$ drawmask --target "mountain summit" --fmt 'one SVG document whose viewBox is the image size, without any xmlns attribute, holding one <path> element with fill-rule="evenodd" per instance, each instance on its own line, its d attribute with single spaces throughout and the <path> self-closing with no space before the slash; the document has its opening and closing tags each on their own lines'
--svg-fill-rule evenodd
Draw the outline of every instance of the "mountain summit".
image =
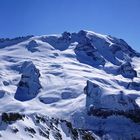
<svg viewBox="0 0 140 140">
<path fill-rule="evenodd" d="M 124 40 L 108 35 L 103 35 L 89 31 L 82 30 L 77 33 L 71 33 L 67 32 L 57 35 L 29 36 L 25 37 L 20 37 L 12 39 L 0 39 L 0 93 L 0 112 L 1 110 L 0 119 L 0 139 L 5 140 L 9 140 L 13 139 L 17 140 L 21 139 L 25 140 L 29 139 L 40 140 L 95 140 L 93 139 L 102 140 L 106 139 L 109 140 L 133 140 L 140 139 L 140 58 L 140 54 L 127 44 Z"/>
</svg>

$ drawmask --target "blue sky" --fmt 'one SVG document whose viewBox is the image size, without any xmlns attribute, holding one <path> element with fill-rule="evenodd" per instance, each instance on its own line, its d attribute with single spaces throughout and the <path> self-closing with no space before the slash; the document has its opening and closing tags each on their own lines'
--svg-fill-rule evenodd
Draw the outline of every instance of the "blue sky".
<svg viewBox="0 0 140 140">
<path fill-rule="evenodd" d="M 57 33 L 61 33 L 66 30 L 71 32 L 78 31 L 82 29 L 89 30 L 104 34 L 108 34 L 120 38 L 122 38 L 128 42 L 132 47 L 140 52 L 140 0 L 0 0 L 0 37 L 14 37 L 28 35 L 37 35 Z"/>
</svg>

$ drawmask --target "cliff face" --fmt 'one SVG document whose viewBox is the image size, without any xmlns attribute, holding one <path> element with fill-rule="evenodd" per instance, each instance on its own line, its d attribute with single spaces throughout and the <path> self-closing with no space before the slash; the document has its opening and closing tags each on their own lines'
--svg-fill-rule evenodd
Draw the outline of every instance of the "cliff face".
<svg viewBox="0 0 140 140">
<path fill-rule="evenodd" d="M 32 62 L 28 61 L 30 62 L 27 61 L 23 63 L 21 70 L 22 75 L 21 76 L 20 82 L 18 84 L 17 90 L 15 94 L 15 99 L 22 101 L 24 101 L 32 99 L 36 97 L 39 91 L 39 90 L 41 87 L 39 79 L 40 75 L 39 71 Z"/>
<path fill-rule="evenodd" d="M 121 91 L 116 94 L 113 94 L 108 91 L 104 91 L 104 89 L 100 87 L 96 84 L 92 83 L 91 81 L 87 81 L 87 84 L 85 88 L 84 87 L 84 91 L 86 95 L 86 105 L 87 109 L 94 108 L 99 109 L 99 108 L 115 110 L 121 110 L 123 111 L 139 109 L 139 108 L 133 96 L 133 95 L 130 94 L 126 95 Z"/>
</svg>

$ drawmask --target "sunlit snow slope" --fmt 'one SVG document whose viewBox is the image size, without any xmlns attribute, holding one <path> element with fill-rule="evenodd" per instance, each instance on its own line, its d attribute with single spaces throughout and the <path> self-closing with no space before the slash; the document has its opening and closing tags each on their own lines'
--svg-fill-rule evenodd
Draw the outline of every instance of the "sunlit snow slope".
<svg viewBox="0 0 140 140">
<path fill-rule="evenodd" d="M 36 130 L 38 126 L 34 123 L 33 114 L 40 114 L 44 116 L 52 117 L 69 121 L 75 128 L 90 131 L 94 134 L 94 139 L 108 139 L 123 140 L 140 139 L 140 77 L 140 54 L 134 50 L 123 40 L 111 36 L 103 35 L 88 31 L 81 30 L 77 33 L 71 33 L 65 32 L 60 35 L 29 36 L 12 39 L 0 39 L 0 108 L 1 114 L 4 112 L 17 112 L 29 116 L 23 119 L 21 124 L 20 122 L 12 122 L 19 131 L 11 135 L 17 139 L 48 139 L 52 140 L 58 138 L 53 137 L 51 132 L 45 138 L 39 136 L 40 133 L 31 133 L 31 135 L 26 134 L 25 128 L 26 128 L 29 122 L 34 130 Z M 8 139 L 9 129 L 6 122 L 1 119 L 0 134 L 0 139 Z M 62 139 L 67 140 L 74 138 L 68 136 L 64 136 L 65 131 L 61 128 L 62 124 L 60 123 L 58 127 Z M 80 134 L 78 138 L 74 135 L 76 139 L 84 139 Z"/>
</svg>

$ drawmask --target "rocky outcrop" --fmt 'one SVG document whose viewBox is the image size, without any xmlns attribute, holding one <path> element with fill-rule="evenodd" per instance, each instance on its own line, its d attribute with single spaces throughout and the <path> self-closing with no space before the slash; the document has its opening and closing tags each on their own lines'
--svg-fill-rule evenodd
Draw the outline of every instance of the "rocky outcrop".
<svg viewBox="0 0 140 140">
<path fill-rule="evenodd" d="M 78 44 L 74 50 L 76 54 L 77 59 L 81 62 L 84 63 L 86 63 L 92 66 L 96 66 L 103 65 L 104 67 L 105 63 L 105 60 L 99 53 L 96 48 L 92 45 L 90 44 L 92 43 L 88 43 L 86 44 Z"/>
<path fill-rule="evenodd" d="M 134 98 L 130 95 L 126 95 L 121 91 L 120 93 L 116 94 L 105 94 L 103 93 L 103 89 L 101 89 L 99 85 L 96 84 L 91 82 L 92 81 L 87 81 L 87 85 L 84 90 L 85 94 L 87 95 L 86 98 L 86 105 L 87 111 L 89 115 L 98 116 L 105 118 L 112 115 L 117 115 L 124 116 L 128 118 L 132 119 L 135 121 L 136 121 L 140 122 L 140 118 L 138 114 L 140 113 L 140 109 L 138 105 L 136 103 Z"/>
<path fill-rule="evenodd" d="M 24 101 L 32 99 L 36 97 L 39 92 L 39 90 L 41 87 L 39 79 L 40 75 L 39 71 L 31 61 L 27 61 L 25 62 L 24 62 L 21 69 L 21 73 L 22 73 L 20 82 L 19 82 L 17 90 L 15 94 L 15 99 L 22 101 Z"/>
<path fill-rule="evenodd" d="M 137 73 L 133 68 L 130 62 L 125 62 L 127 63 L 122 64 L 118 70 L 118 73 L 122 75 L 122 76 L 126 78 L 129 78 L 134 79 L 132 78 L 137 77 Z"/>
<path fill-rule="evenodd" d="M 21 114 L 17 113 L 12 112 L 14 113 L 9 113 L 3 112 L 5 113 L 2 113 L 1 117 L 1 121 L 6 122 L 4 123 L 9 123 L 9 124 L 16 121 L 20 120 L 24 120 L 23 119 L 25 116 Z"/>
<path fill-rule="evenodd" d="M 106 60 L 112 63 L 112 64 L 120 66 L 123 63 L 121 62 L 126 62 L 133 57 L 136 56 L 140 55 L 129 46 L 124 40 L 120 39 L 110 36 L 103 36 L 99 34 L 93 33 L 95 32 L 90 32 L 82 30 L 77 33 L 72 33 L 71 36 L 71 42 L 76 42 L 80 45 L 82 46 L 86 46 L 87 44 L 91 44 L 95 49 L 98 53 L 99 55 L 97 56 L 101 56 Z"/>
<path fill-rule="evenodd" d="M 64 33 L 63 31 L 61 38 L 60 36 L 60 40 L 65 40 L 65 42 L 72 40 L 71 39 L 71 34 L 70 33 L 65 31 Z"/>
<path fill-rule="evenodd" d="M 26 47 L 29 51 L 33 53 L 34 52 L 38 51 L 37 46 L 38 48 L 38 45 L 36 41 L 35 40 L 31 40 Z"/>
<path fill-rule="evenodd" d="M 0 126 L 0 133 L 1 138 L 4 138 L 6 134 L 2 131 L 3 129 L 8 133 L 10 129 L 12 133 L 10 135 L 16 139 L 17 137 L 17 140 L 19 136 L 24 139 L 26 136 L 26 139 L 30 139 L 32 138 L 34 139 L 59 140 L 96 140 L 94 139 L 99 140 L 99 137 L 92 132 L 87 130 L 82 129 L 73 127 L 72 123 L 65 120 L 61 120 L 56 118 L 52 118 L 47 116 L 44 116 L 40 114 L 31 114 L 27 115 L 18 113 L 4 113 L 6 112 L 2 113 L 0 117 L 2 118 L 0 121 L 1 125 Z M 18 121 L 20 121 L 20 125 L 19 126 Z"/>
<path fill-rule="evenodd" d="M 32 35 L 28 36 L 22 37 L 17 37 L 12 39 L 8 38 L 0 38 L 0 50 L 2 48 L 16 44 L 26 40 L 34 36 Z"/>
<path fill-rule="evenodd" d="M 75 49 L 73 50 L 75 51 L 77 60 L 81 62 L 95 67 L 101 65 L 105 66 L 105 62 L 109 62 L 115 65 L 119 66 L 123 63 L 125 63 L 129 61 L 132 57 L 136 56 L 140 56 L 140 54 L 139 54 L 130 47 L 124 40 L 113 37 L 112 36 L 102 35 L 93 32 L 82 30 L 78 31 L 80 32 L 74 33 L 65 32 L 58 36 L 57 35 L 47 36 L 42 37 L 41 40 L 48 43 L 56 49 L 58 49 L 62 51 L 66 50 L 68 47 L 76 43 L 77 44 Z"/>
<path fill-rule="evenodd" d="M 63 51 L 66 50 L 69 46 L 71 42 L 71 34 L 68 32 L 63 32 L 65 33 L 61 33 L 63 34 L 59 36 L 46 36 L 41 38 L 42 41 L 45 42 L 49 43 L 50 45 L 56 49 L 61 50 L 59 51 Z"/>
<path fill-rule="evenodd" d="M 96 84 L 91 82 L 92 81 L 87 81 L 87 84 L 85 88 L 84 87 L 84 92 L 87 96 L 86 97 L 86 106 L 88 109 L 92 106 L 96 106 L 94 107 L 99 108 L 101 107 L 101 95 L 102 95 L 100 87 Z"/>
<path fill-rule="evenodd" d="M 119 39 L 115 37 L 113 37 L 109 35 L 109 36 L 106 37 L 112 42 L 112 43 L 110 47 L 111 47 L 111 48 L 115 55 L 118 51 L 120 55 L 121 53 L 121 56 L 123 56 L 124 59 L 124 56 L 128 55 L 129 57 L 133 57 L 137 56 L 135 57 L 140 57 L 140 54 L 138 53 L 129 46 L 123 39 Z M 119 59 L 120 57 L 118 57 L 118 54 L 117 56 Z"/>
<path fill-rule="evenodd" d="M 103 108 L 99 109 L 93 108 L 95 107 L 90 107 L 90 110 L 88 111 L 88 115 L 92 115 L 98 117 L 106 119 L 105 118 L 115 115 L 113 116 L 123 116 L 130 119 L 134 122 L 136 123 L 140 123 L 140 114 L 139 116 L 140 112 L 140 109 L 131 110 L 127 111 L 119 110 L 108 110 Z"/>
<path fill-rule="evenodd" d="M 4 90 L 0 90 L 0 98 L 3 98 L 5 94 L 5 91 Z"/>
<path fill-rule="evenodd" d="M 87 32 L 83 30 L 81 30 L 77 33 L 72 33 L 71 36 L 71 42 L 78 42 L 79 44 L 83 44 L 84 45 L 91 42 L 90 41 L 90 40 L 87 36 Z"/>
<path fill-rule="evenodd" d="M 136 82 L 130 82 L 127 87 L 129 89 L 140 91 L 140 83 Z"/>
</svg>

